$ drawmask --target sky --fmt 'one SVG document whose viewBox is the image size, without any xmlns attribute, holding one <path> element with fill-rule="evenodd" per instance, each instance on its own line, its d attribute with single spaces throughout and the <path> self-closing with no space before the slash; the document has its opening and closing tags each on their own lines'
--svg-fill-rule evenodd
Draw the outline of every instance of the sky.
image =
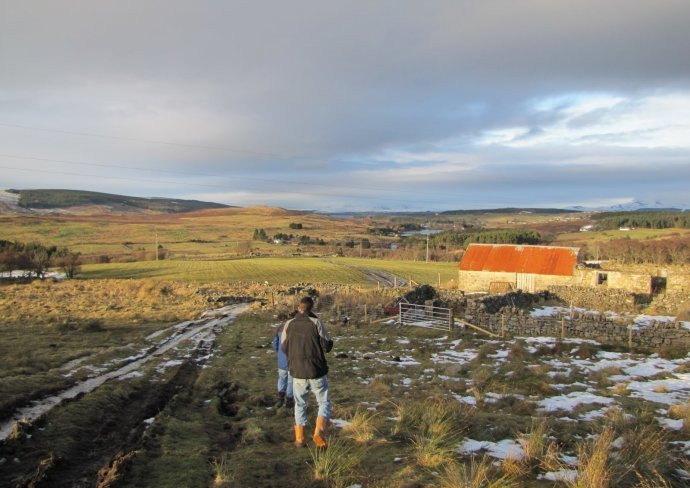
<svg viewBox="0 0 690 488">
<path fill-rule="evenodd" d="M 0 188 L 67 188 L 133 195 L 200 199 L 235 205 L 266 205 L 327 211 L 437 210 L 518 206 L 599 208 L 635 204 L 690 207 L 690 2 L 684 0 L 328 1 L 72 1 L 0 0 Z"/>
</svg>

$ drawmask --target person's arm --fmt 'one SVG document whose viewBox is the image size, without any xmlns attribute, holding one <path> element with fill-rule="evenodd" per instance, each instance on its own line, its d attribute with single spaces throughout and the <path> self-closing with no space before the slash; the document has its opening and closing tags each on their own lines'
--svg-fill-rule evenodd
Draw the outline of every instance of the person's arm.
<svg viewBox="0 0 690 488">
<path fill-rule="evenodd" d="M 280 335 L 277 331 L 273 338 L 272 345 L 274 351 L 278 352 L 280 346 L 279 339 Z"/>
<path fill-rule="evenodd" d="M 281 336 L 280 345 L 281 350 L 287 355 L 288 353 L 288 328 L 291 322 L 292 321 L 288 321 L 283 328 Z"/>
<path fill-rule="evenodd" d="M 330 336 L 326 328 L 322 322 L 317 318 L 316 325 L 319 336 L 321 346 L 326 353 L 330 352 L 333 347 L 333 341 Z"/>
</svg>

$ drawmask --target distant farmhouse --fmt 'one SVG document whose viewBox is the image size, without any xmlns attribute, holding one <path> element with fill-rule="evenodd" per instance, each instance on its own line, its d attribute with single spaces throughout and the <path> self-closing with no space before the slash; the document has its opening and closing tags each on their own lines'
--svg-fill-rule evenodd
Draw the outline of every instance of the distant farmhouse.
<svg viewBox="0 0 690 488">
<path fill-rule="evenodd" d="M 552 286 L 603 287 L 624 290 L 632 293 L 649 294 L 665 290 L 667 276 L 652 276 L 648 274 L 598 269 L 588 267 L 582 262 L 580 249 L 573 247 L 485 244 L 470 244 L 466 250 L 459 265 L 458 288 L 466 292 L 478 292 L 501 293 L 517 289 L 529 292 L 545 290 Z"/>
</svg>

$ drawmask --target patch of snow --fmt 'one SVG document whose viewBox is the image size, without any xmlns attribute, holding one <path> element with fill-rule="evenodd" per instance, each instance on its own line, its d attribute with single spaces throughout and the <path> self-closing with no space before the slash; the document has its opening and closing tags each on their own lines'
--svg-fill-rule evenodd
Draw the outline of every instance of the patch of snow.
<svg viewBox="0 0 690 488">
<path fill-rule="evenodd" d="M 457 452 L 461 454 L 469 454 L 484 450 L 491 456 L 498 459 L 505 459 L 509 457 L 518 460 L 524 458 L 524 451 L 519 443 L 510 439 L 505 439 L 498 442 L 484 441 L 479 441 L 467 438 L 457 449 Z"/>
<path fill-rule="evenodd" d="M 656 417 L 656 419 L 662 427 L 672 430 L 682 430 L 684 422 L 683 419 L 673 419 L 662 417 Z"/>
<path fill-rule="evenodd" d="M 660 380 L 646 381 L 633 381 L 628 384 L 628 389 L 631 397 L 638 398 L 642 398 L 648 401 L 669 405 L 677 403 L 682 403 L 690 398 L 690 373 L 676 374 L 674 378 L 669 378 Z"/>
<path fill-rule="evenodd" d="M 144 376 L 142 372 L 137 371 L 133 371 L 129 373 L 121 376 L 116 379 L 121 380 L 122 380 L 134 378 L 139 378 Z"/>
<path fill-rule="evenodd" d="M 458 401 L 469 405 L 476 406 L 477 402 L 476 398 L 472 396 L 462 396 L 457 394 L 453 394 L 453 397 Z"/>
<path fill-rule="evenodd" d="M 537 479 L 558 482 L 574 482 L 577 478 L 578 471 L 570 469 L 560 469 L 562 470 L 551 472 L 547 472 L 543 474 L 538 475 Z"/>
<path fill-rule="evenodd" d="M 352 425 L 351 423 L 345 420 L 341 419 L 330 419 L 330 423 L 336 427 L 341 428 L 343 428 Z"/>
<path fill-rule="evenodd" d="M 155 419 L 155 417 L 151 417 L 146 419 L 142 422 L 148 425 L 150 425 L 154 423 Z"/>
<path fill-rule="evenodd" d="M 572 392 L 568 394 L 546 398 L 538 402 L 539 409 L 548 412 L 553 412 L 559 410 L 571 410 L 581 404 L 602 404 L 606 405 L 611 404 L 614 400 L 610 398 L 600 396 L 587 392 Z"/>
<path fill-rule="evenodd" d="M 577 456 L 573 456 L 564 454 L 560 454 L 560 459 L 564 462 L 570 466 L 577 466 L 578 464 L 578 460 Z"/>
<path fill-rule="evenodd" d="M 431 357 L 432 361 L 438 364 L 463 364 L 473 360 L 477 357 L 477 350 L 464 350 L 462 351 L 446 350 L 439 353 L 434 353 Z"/>
<path fill-rule="evenodd" d="M 410 344 L 410 340 L 408 339 L 398 339 L 395 341 L 401 344 Z"/>
</svg>

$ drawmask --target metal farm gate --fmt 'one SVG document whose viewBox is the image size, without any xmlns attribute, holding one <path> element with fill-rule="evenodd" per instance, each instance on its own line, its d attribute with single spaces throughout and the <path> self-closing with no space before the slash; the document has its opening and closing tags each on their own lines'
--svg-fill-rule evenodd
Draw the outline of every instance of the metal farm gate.
<svg viewBox="0 0 690 488">
<path fill-rule="evenodd" d="M 448 308 L 436 307 L 429 305 L 419 305 L 401 302 L 399 305 L 399 326 L 414 326 L 445 330 L 451 330 L 453 327 L 453 320 L 452 311 Z"/>
</svg>

